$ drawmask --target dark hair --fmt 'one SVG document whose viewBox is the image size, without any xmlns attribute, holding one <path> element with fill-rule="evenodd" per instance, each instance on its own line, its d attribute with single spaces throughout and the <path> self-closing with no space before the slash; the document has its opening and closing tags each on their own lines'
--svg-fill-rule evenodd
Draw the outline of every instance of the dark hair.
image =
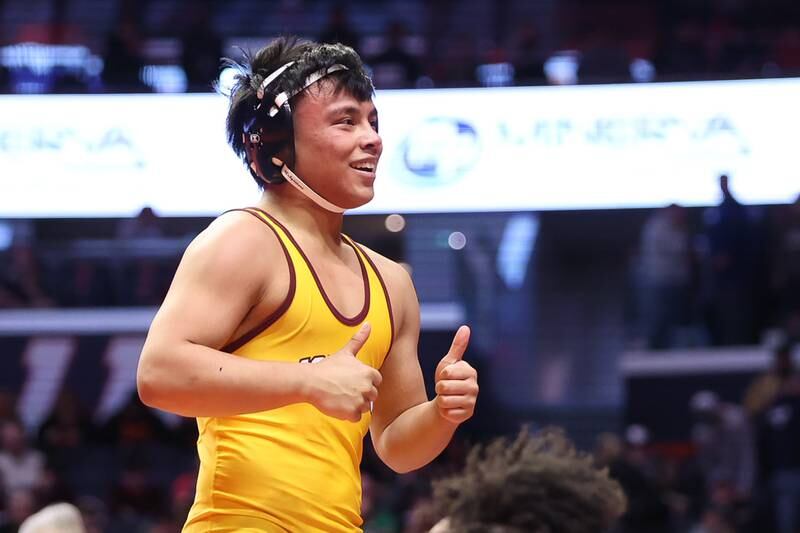
<svg viewBox="0 0 800 533">
<path fill-rule="evenodd" d="M 434 504 L 439 516 L 449 518 L 451 531 L 462 533 L 474 533 L 492 531 L 512 533 L 598 533 L 607 529 L 626 509 L 626 499 L 619 484 L 608 476 L 607 470 L 596 467 L 590 455 L 578 452 L 560 429 L 550 428 L 535 435 L 523 429 L 515 440 L 499 439 L 485 448 L 477 446 L 469 454 L 465 468 L 460 474 L 434 482 Z"/>
<path fill-rule="evenodd" d="M 334 81 L 336 92 L 344 90 L 360 101 L 369 100 L 374 93 L 374 87 L 361 59 L 353 49 L 341 44 L 321 44 L 292 37 L 280 37 L 253 54 L 245 52 L 242 62 L 227 58 L 223 58 L 223 65 L 239 70 L 229 96 L 230 101 L 226 124 L 227 141 L 239 158 L 247 165 L 248 160 L 242 136 L 245 124 L 251 123 L 257 112 L 266 112 L 267 105 L 256 111 L 259 102 L 256 93 L 263 80 L 280 67 L 291 61 L 296 62 L 270 84 L 269 90 L 274 93 L 285 92 L 291 94 L 302 89 L 308 76 L 317 71 L 340 63 L 348 69 L 337 71 L 325 78 Z M 301 92 L 290 101 L 295 103 Z M 256 180 L 260 187 L 265 184 L 260 180 Z"/>
</svg>

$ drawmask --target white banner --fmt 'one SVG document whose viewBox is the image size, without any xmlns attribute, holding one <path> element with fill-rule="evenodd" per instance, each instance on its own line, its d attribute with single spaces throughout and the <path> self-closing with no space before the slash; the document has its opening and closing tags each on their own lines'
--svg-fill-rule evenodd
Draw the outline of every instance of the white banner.
<svg viewBox="0 0 800 533">
<path fill-rule="evenodd" d="M 522 210 L 646 207 L 676 202 L 686 205 L 711 205 L 718 201 L 718 174 L 729 173 L 734 194 L 745 203 L 780 203 L 792 201 L 800 191 L 797 141 L 793 130 L 800 121 L 800 79 L 526 88 L 383 91 L 376 96 L 384 145 L 373 202 L 354 212 L 365 213 Z M 177 95 L 0 96 L 0 217 L 129 216 L 148 204 L 163 216 L 215 215 L 229 208 L 255 203 L 259 191 L 245 169 L 225 143 L 224 125 L 227 101 L 219 95 Z"/>
</svg>

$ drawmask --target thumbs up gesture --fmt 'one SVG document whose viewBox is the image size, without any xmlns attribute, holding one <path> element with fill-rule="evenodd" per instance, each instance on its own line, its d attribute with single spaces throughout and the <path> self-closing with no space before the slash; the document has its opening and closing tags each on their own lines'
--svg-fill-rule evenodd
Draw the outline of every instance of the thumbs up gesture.
<svg viewBox="0 0 800 533">
<path fill-rule="evenodd" d="M 469 341 L 470 331 L 467 326 L 461 326 L 456 333 L 449 351 L 438 364 L 435 375 L 435 390 L 437 394 L 435 402 L 442 417 L 450 422 L 457 424 L 464 422 L 473 415 L 479 389 L 476 370 L 463 360 L 463 356 Z"/>
<path fill-rule="evenodd" d="M 382 376 L 377 370 L 359 361 L 356 356 L 369 337 L 371 330 L 369 324 L 365 323 L 342 349 L 324 359 L 321 363 L 310 365 L 308 369 L 312 376 L 307 382 L 309 402 L 322 412 L 333 417 L 358 423 L 363 413 L 371 410 L 372 402 L 377 398 Z"/>
</svg>

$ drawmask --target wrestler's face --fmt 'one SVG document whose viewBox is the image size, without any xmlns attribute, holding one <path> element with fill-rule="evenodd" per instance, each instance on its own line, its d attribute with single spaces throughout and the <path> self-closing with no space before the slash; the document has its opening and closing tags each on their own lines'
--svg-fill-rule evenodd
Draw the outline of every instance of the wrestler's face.
<svg viewBox="0 0 800 533">
<path fill-rule="evenodd" d="M 360 101 L 344 90 L 337 91 L 333 81 L 324 80 L 309 88 L 297 102 L 294 113 L 295 141 L 295 172 L 315 191 L 332 203 L 348 209 L 360 206 L 372 199 L 377 166 L 382 150 L 382 142 L 377 130 L 377 110 L 371 100 Z"/>
</svg>

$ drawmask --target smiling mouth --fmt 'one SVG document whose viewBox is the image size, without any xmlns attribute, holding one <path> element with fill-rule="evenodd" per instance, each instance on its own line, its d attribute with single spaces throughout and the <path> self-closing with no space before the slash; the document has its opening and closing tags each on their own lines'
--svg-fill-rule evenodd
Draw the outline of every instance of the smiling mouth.
<svg viewBox="0 0 800 533">
<path fill-rule="evenodd" d="M 367 173 L 374 174 L 377 166 L 373 163 L 364 163 L 359 163 L 351 164 L 350 167 L 356 170 Z"/>
</svg>

